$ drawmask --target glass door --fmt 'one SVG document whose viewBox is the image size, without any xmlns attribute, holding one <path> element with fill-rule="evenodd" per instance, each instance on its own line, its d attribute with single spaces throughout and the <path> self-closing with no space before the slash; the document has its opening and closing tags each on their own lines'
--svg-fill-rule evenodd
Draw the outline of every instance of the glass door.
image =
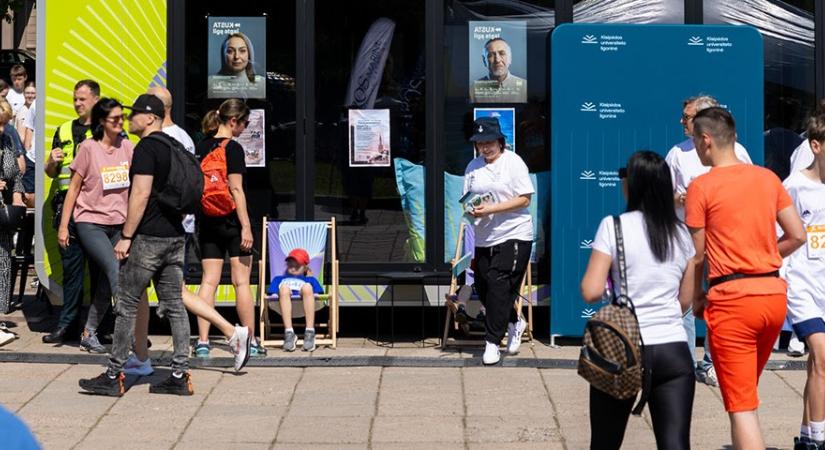
<svg viewBox="0 0 825 450">
<path fill-rule="evenodd" d="M 306 99 L 314 109 L 313 139 L 311 164 L 315 167 L 311 184 L 314 218 L 319 219 L 336 218 L 338 223 L 338 246 L 343 270 L 391 270 L 428 264 L 427 195 L 426 145 L 425 98 L 426 89 L 425 12 L 428 2 L 401 0 L 344 0 L 336 2 L 314 2 L 314 46 L 307 51 L 314 52 L 314 94 Z"/>
</svg>

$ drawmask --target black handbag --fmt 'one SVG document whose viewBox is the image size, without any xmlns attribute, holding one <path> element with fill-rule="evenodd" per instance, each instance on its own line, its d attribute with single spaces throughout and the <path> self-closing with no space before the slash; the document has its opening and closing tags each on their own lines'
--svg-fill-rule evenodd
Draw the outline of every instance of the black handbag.
<svg viewBox="0 0 825 450">
<path fill-rule="evenodd" d="M 24 206 L 19 206 L 7 204 L 6 195 L 9 191 L 9 187 L 8 183 L 6 189 L 2 192 L 0 192 L 0 230 L 10 232 L 16 231 L 25 217 L 27 208 Z M 0 150 L 0 165 L 6 156 L 7 150 Z"/>
</svg>

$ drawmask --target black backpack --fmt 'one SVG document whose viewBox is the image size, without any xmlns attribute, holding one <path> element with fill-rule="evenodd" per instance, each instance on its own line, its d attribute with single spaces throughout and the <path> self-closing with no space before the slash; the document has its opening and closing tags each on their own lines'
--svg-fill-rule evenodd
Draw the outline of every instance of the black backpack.
<svg viewBox="0 0 825 450">
<path fill-rule="evenodd" d="M 182 215 L 197 213 L 200 209 L 204 185 L 203 174 L 197 158 L 183 147 L 181 143 L 164 133 L 151 133 L 147 138 L 163 142 L 171 148 L 170 155 L 170 165 L 168 177 L 165 185 L 159 192 L 155 192 L 158 203 L 166 210 Z"/>
</svg>

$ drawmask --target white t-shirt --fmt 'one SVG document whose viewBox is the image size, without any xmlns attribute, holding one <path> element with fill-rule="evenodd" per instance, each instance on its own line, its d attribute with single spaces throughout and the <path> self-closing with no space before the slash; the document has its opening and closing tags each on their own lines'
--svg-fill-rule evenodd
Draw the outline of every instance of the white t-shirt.
<svg viewBox="0 0 825 450">
<path fill-rule="evenodd" d="M 791 156 L 790 161 L 791 168 L 789 173 L 793 174 L 801 170 L 807 169 L 814 162 L 814 156 L 810 144 L 809 139 L 805 138 L 801 144 L 795 149 Z"/>
<path fill-rule="evenodd" d="M 32 161 L 36 161 L 36 157 L 37 149 L 36 140 L 37 134 L 35 128 L 37 121 L 37 116 L 36 101 L 37 100 L 33 101 L 25 118 L 24 127 L 29 129 L 33 131 L 32 138 L 31 148 L 26 149 L 26 157 Z"/>
<path fill-rule="evenodd" d="M 483 156 L 476 157 L 468 165 L 465 172 L 463 193 L 483 194 L 488 193 L 492 194 L 496 203 L 507 201 L 520 196 L 535 193 L 526 164 L 517 154 L 511 151 L 504 151 L 498 159 L 490 164 L 486 163 Z M 533 241 L 533 231 L 532 218 L 527 207 L 519 210 L 503 213 L 498 213 L 482 218 L 474 228 L 475 236 L 475 245 L 479 247 L 491 247 L 509 240 Z"/>
<path fill-rule="evenodd" d="M 173 124 L 163 128 L 162 131 L 183 145 L 186 150 L 195 155 L 195 145 L 193 141 L 186 131 L 177 125 Z M 183 227 L 185 232 L 190 234 L 195 232 L 195 219 L 194 215 L 186 215 L 182 222 Z"/>
<path fill-rule="evenodd" d="M 162 131 L 183 145 L 186 150 L 193 154 L 195 153 L 195 145 L 193 141 L 186 131 L 182 128 L 175 124 L 163 128 Z"/>
<path fill-rule="evenodd" d="M 688 139 L 676 145 L 671 149 L 666 157 L 666 161 L 670 167 L 674 188 L 674 193 L 686 193 L 689 185 L 694 179 L 709 172 L 711 168 L 702 164 L 692 140 Z M 735 145 L 735 152 L 739 160 L 748 164 L 753 164 L 746 149 L 737 142 Z M 684 207 L 677 207 L 677 215 L 679 219 L 684 221 L 685 217 Z"/>
<path fill-rule="evenodd" d="M 643 214 L 637 211 L 621 214 L 622 230 L 626 260 L 628 295 L 635 306 L 643 340 L 646 345 L 651 345 L 687 341 L 687 335 L 682 324 L 682 312 L 678 297 L 682 278 L 690 258 L 694 255 L 695 251 L 687 230 L 683 225 L 679 227 L 679 238 L 674 243 L 670 261 L 662 262 L 657 261 L 649 246 Z M 602 220 L 593 242 L 592 249 L 611 256 L 613 260 L 611 270 L 615 293 L 618 295 L 620 290 L 618 264 L 613 218 L 609 216 Z"/>
<path fill-rule="evenodd" d="M 10 88 L 8 93 L 6 97 L 7 102 L 11 105 L 13 112 L 15 115 L 20 107 L 25 104 L 25 97 L 23 92 L 17 92 L 12 88 Z"/>
<path fill-rule="evenodd" d="M 825 318 L 825 254 L 819 255 L 813 253 L 810 247 L 815 236 L 817 244 L 821 239 L 825 245 L 825 231 L 818 233 L 811 232 L 817 225 L 825 229 L 825 184 L 810 179 L 800 171 L 795 171 L 782 183 L 790 195 L 808 233 L 808 242 L 798 249 L 786 259 L 785 275 L 788 286 L 788 315 L 792 323 L 797 323 L 814 318 Z"/>
</svg>

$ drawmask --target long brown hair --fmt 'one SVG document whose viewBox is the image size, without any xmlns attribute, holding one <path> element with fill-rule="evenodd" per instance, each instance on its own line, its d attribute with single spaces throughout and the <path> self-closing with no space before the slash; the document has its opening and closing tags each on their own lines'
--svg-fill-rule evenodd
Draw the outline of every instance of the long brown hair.
<svg viewBox="0 0 825 450">
<path fill-rule="evenodd" d="M 218 109 L 209 111 L 204 117 L 201 124 L 202 130 L 205 134 L 210 136 L 214 135 L 222 124 L 227 124 L 233 117 L 238 121 L 242 121 L 246 119 L 250 116 L 250 110 L 246 104 L 239 99 L 232 98 L 224 101 Z"/>
</svg>

